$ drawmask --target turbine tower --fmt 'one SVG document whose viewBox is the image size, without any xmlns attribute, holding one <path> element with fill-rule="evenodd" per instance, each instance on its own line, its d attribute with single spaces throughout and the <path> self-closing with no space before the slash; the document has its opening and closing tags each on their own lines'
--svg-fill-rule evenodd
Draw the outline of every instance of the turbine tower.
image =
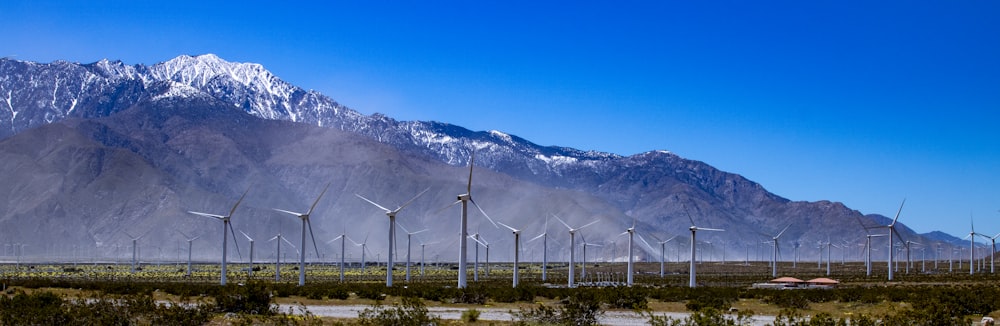
<svg viewBox="0 0 1000 326">
<path fill-rule="evenodd" d="M 281 276 L 280 272 L 281 256 L 281 241 L 286 243 L 298 252 L 298 250 L 292 243 L 282 236 L 283 235 L 279 232 L 276 236 L 268 240 L 269 242 L 277 240 L 276 244 L 277 246 L 276 250 L 275 273 L 275 280 L 276 282 L 280 281 Z"/>
<path fill-rule="evenodd" d="M 252 278 L 253 274 L 253 270 L 254 264 L 253 260 L 254 246 L 254 239 L 249 236 L 248 234 L 241 230 L 241 234 L 247 239 L 248 239 L 250 245 L 249 252 L 249 264 L 248 277 Z"/>
<path fill-rule="evenodd" d="M 514 237 L 514 261 L 513 268 L 512 287 L 517 287 L 519 279 L 519 271 L 518 267 L 519 262 L 520 242 L 520 237 L 521 231 L 501 222 L 496 222 L 499 224 L 511 230 Z"/>
<path fill-rule="evenodd" d="M 575 271 L 574 261 L 575 255 L 575 233 L 581 229 L 592 225 L 598 222 L 600 220 L 596 220 L 580 227 L 574 228 L 557 216 L 553 215 L 553 216 L 568 229 L 571 239 L 569 248 L 570 252 L 570 256 L 568 276 L 568 287 L 572 288 L 575 287 L 574 275 Z"/>
<path fill-rule="evenodd" d="M 184 236 L 186 241 L 187 241 L 189 246 L 188 255 L 187 268 L 185 276 L 190 277 L 192 272 L 192 250 L 193 246 L 192 245 L 193 241 L 199 238 L 201 236 L 191 237 L 182 232 L 178 230 L 177 232 Z"/>
<path fill-rule="evenodd" d="M 343 233 L 335 238 L 328 241 L 327 244 L 329 244 L 337 240 L 341 240 L 341 249 L 339 269 L 340 275 L 340 282 L 344 282 L 345 278 L 345 260 L 346 242 L 345 242 L 348 238 L 345 231 Z"/>
<path fill-rule="evenodd" d="M 305 283 L 305 265 L 306 231 L 308 226 L 309 235 L 312 240 L 317 257 L 319 257 L 318 248 L 316 244 L 311 225 L 310 217 L 314 209 L 329 187 L 331 183 L 328 183 L 309 209 L 306 213 L 299 213 L 291 211 L 279 209 L 273 209 L 276 211 L 292 215 L 298 217 L 302 222 L 301 242 L 299 274 L 299 280 L 298 285 L 302 287 Z"/>
<path fill-rule="evenodd" d="M 722 229 L 704 228 L 696 226 L 692 218 L 685 207 L 685 212 L 691 223 L 689 229 L 691 232 L 691 243 L 690 247 L 691 249 L 690 260 L 689 283 L 689 287 L 693 288 L 697 286 L 696 281 L 696 232 L 700 230 L 705 231 L 725 231 Z"/>
<path fill-rule="evenodd" d="M 149 230 L 137 237 L 133 236 L 125 231 L 121 231 L 124 233 L 131 239 L 132 243 L 132 256 L 131 269 L 131 273 L 135 273 L 137 269 L 138 252 L 137 241 L 149 233 L 152 230 Z"/>
<path fill-rule="evenodd" d="M 223 238 L 220 280 L 220 285 L 226 285 L 227 281 L 227 252 L 228 234 L 232 234 L 234 238 L 234 243 L 239 253 L 238 245 L 235 241 L 235 233 L 230 223 L 231 217 L 250 189 L 249 187 L 241 196 L 230 211 L 228 215 L 218 215 L 198 212 L 188 211 L 188 213 L 192 214 L 216 219 L 223 222 Z M 229 232 L 227 234 L 227 228 Z"/>
<path fill-rule="evenodd" d="M 542 238 L 543 240 L 543 249 L 542 256 L 543 259 L 541 271 L 542 282 L 545 282 L 547 279 L 547 236 L 548 220 L 548 216 L 546 216 L 545 221 L 543 232 L 537 236 L 533 238 L 528 241 L 529 243 L 537 239 Z"/>
<path fill-rule="evenodd" d="M 633 221 L 632 226 L 618 236 L 628 234 L 627 263 L 627 286 L 631 287 L 633 285 L 634 275 L 634 236 L 638 235 L 641 241 L 643 241 L 648 246 L 649 246 L 648 242 L 635 232 L 635 228 L 636 220 L 633 216 Z M 586 243 L 584 239 L 584 251 L 586 247 Z"/>
<path fill-rule="evenodd" d="M 581 232 L 582 244 L 582 252 L 581 279 L 586 279 L 586 266 L 587 262 L 586 257 L 586 250 L 588 246 L 601 247 L 601 245 L 594 243 L 588 243 L 585 237 Z"/>
<path fill-rule="evenodd" d="M 429 231 L 429 229 L 424 229 L 417 231 L 413 232 L 409 232 L 402 224 L 396 224 L 405 232 L 407 236 L 407 246 L 406 267 L 405 271 L 406 277 L 406 282 L 410 282 L 411 278 L 411 250 L 412 236 L 424 232 Z"/>
<path fill-rule="evenodd" d="M 776 235 L 772 237 L 773 246 L 774 246 L 772 257 L 772 277 L 777 277 L 777 259 L 780 253 L 779 245 L 778 241 L 781 235 L 789 228 L 791 224 L 789 224 Z"/>
<path fill-rule="evenodd" d="M 894 250 L 893 233 L 901 238 L 901 236 L 895 229 L 895 225 L 898 219 L 904 204 L 905 204 L 905 198 L 899 208 L 896 215 L 893 220 L 890 224 L 885 227 L 889 229 L 888 235 L 889 239 L 888 268 L 888 280 L 891 281 L 893 280 L 893 272 Z"/>
<path fill-rule="evenodd" d="M 353 240 L 354 239 L 347 238 L 354 244 L 362 248 L 361 263 L 361 274 L 363 275 L 365 274 L 366 266 L 366 262 L 365 257 L 367 250 L 367 244 L 368 234 L 366 234 L 366 236 L 362 243 L 358 243 Z"/>
<path fill-rule="evenodd" d="M 383 210 L 389 219 L 388 242 L 387 267 L 386 286 L 391 288 L 393 279 L 393 267 L 394 265 L 393 256 L 395 245 L 395 228 L 396 224 L 395 219 L 397 214 L 405 207 L 429 190 L 429 188 L 417 194 L 417 195 L 394 210 L 388 209 L 358 194 L 355 195 L 365 201 Z"/>
<path fill-rule="evenodd" d="M 498 228 L 496 224 L 472 198 L 471 194 L 472 174 L 474 165 L 475 151 L 473 150 L 470 157 L 469 168 L 469 175 L 466 193 L 457 196 L 457 201 L 445 208 L 453 206 L 459 203 L 462 203 L 462 216 L 460 224 L 459 268 L 457 286 L 459 288 L 467 288 L 467 239 L 469 235 L 467 230 L 468 224 L 468 203 L 472 203 L 494 226 Z"/>
<path fill-rule="evenodd" d="M 656 236 L 651 234 L 657 242 L 661 247 L 660 254 L 660 277 L 663 278 L 665 277 L 665 247 L 667 243 L 675 239 L 677 236 L 670 237 L 670 238 L 664 241 L 660 241 Z"/>
</svg>

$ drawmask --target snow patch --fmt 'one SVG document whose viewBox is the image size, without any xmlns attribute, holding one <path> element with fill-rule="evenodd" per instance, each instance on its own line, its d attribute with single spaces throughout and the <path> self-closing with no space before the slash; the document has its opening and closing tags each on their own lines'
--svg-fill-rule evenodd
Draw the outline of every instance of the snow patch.
<svg viewBox="0 0 1000 326">
<path fill-rule="evenodd" d="M 171 81 L 169 89 L 163 93 L 153 97 L 153 100 L 159 100 L 165 98 L 171 98 L 176 97 L 185 98 L 189 98 L 198 96 L 203 95 L 203 92 L 191 86 L 184 84 L 176 82 Z"/>
<path fill-rule="evenodd" d="M 565 156 L 557 155 L 552 156 L 548 156 L 540 154 L 536 154 L 534 158 L 546 162 L 547 164 L 554 165 L 570 164 L 575 163 L 579 161 L 577 158 Z"/>
</svg>

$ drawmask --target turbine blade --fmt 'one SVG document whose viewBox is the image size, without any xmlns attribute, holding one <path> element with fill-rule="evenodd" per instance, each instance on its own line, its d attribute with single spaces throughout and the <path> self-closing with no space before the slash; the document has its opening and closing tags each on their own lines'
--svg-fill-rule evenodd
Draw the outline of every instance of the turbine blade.
<svg viewBox="0 0 1000 326">
<path fill-rule="evenodd" d="M 641 241 L 652 251 L 656 251 L 655 250 L 641 235 L 642 234 L 636 233 L 636 237 L 637 235 Z"/>
<path fill-rule="evenodd" d="M 544 233 L 540 234 L 537 236 L 527 241 L 529 243 L 546 235 L 546 233 L 542 232 Z"/>
<path fill-rule="evenodd" d="M 688 217 L 692 227 L 696 226 L 696 225 L 693 220 L 693 219 L 690 214 L 686 206 L 684 206 L 684 210 L 685 212 L 687 217 Z"/>
<path fill-rule="evenodd" d="M 395 210 L 395 212 L 399 212 L 400 211 L 404 208 L 409 205 L 429 190 L 431 188 L 427 188 L 421 192 L 399 207 Z"/>
<path fill-rule="evenodd" d="M 268 242 L 276 240 L 280 237 L 279 236 L 275 236 L 273 237 L 266 241 L 268 241 Z"/>
<path fill-rule="evenodd" d="M 413 235 L 418 234 L 420 233 L 429 231 L 429 229 L 425 229 L 427 228 L 414 232 L 410 233 L 407 234 Z"/>
<path fill-rule="evenodd" d="M 310 235 L 310 237 L 314 246 L 315 253 L 318 259 L 320 258 L 318 250 L 318 247 L 316 243 L 312 227 L 311 226 L 311 221 L 307 219 L 306 223 L 308 227 Z"/>
<path fill-rule="evenodd" d="M 248 192 L 249 192 L 250 188 L 249 186 L 246 191 L 242 194 L 240 198 L 233 207 L 227 217 L 231 217 L 234 213 L 237 208 L 245 197 Z"/>
<path fill-rule="evenodd" d="M 858 222 L 862 227 L 866 233 L 866 234 L 870 234 L 869 229 L 869 227 L 868 227 L 861 221 L 860 216 L 856 215 L 856 219 Z"/>
<path fill-rule="evenodd" d="M 456 205 L 462 202 L 460 201 L 462 200 L 458 200 L 449 205 L 446 206 L 436 211 L 431 215 L 436 215 L 439 213 L 443 212 L 443 211 L 455 206 Z"/>
<path fill-rule="evenodd" d="M 489 216 L 475 201 L 470 198 L 470 202 L 480 211 L 495 228 L 499 228 L 499 227 L 495 221 L 491 218 Z"/>
<path fill-rule="evenodd" d="M 787 226 L 780 232 L 775 236 L 776 239 L 781 237 L 780 236 L 792 225 L 790 224 Z"/>
<path fill-rule="evenodd" d="M 573 228 L 571 227 L 564 221 L 556 215 L 553 214 L 552 216 L 554 217 L 562 224 L 570 230 L 573 230 Z"/>
<path fill-rule="evenodd" d="M 295 248 L 297 253 L 298 253 L 298 248 L 286 238 L 285 237 L 281 237 L 281 240 L 285 242 L 287 244 L 293 248 Z"/>
<path fill-rule="evenodd" d="M 497 223 L 509 229 L 513 232 L 517 232 L 518 230 L 510 226 L 498 221 Z"/>
<path fill-rule="evenodd" d="M 401 223 L 397 222 L 396 221 L 396 226 L 400 228 L 407 234 L 411 234 Z"/>
<path fill-rule="evenodd" d="M 470 156 L 469 169 L 469 176 L 468 181 L 467 190 L 466 194 L 471 194 L 471 189 L 473 170 L 475 154 L 475 148 L 473 148 Z"/>
<path fill-rule="evenodd" d="M 248 234 L 241 230 L 240 233 L 245 236 L 244 237 L 248 239 L 248 241 L 253 241 L 253 240 Z"/>
<path fill-rule="evenodd" d="M 179 233 L 183 236 L 184 236 L 185 239 L 189 239 L 192 238 L 183 232 L 179 230 L 174 230 Z"/>
<path fill-rule="evenodd" d="M 344 235 L 341 235 L 337 237 L 330 240 L 325 243 L 328 244 L 329 244 L 344 237 Z"/>
<path fill-rule="evenodd" d="M 723 229 L 705 228 L 704 228 L 697 228 L 698 231 L 726 231 Z"/>
<path fill-rule="evenodd" d="M 213 214 L 197 212 L 192 211 L 188 211 L 188 213 L 201 216 L 213 218 L 222 220 L 222 219 L 226 218 L 224 216 Z"/>
<path fill-rule="evenodd" d="M 241 253 L 239 248 L 238 243 L 236 240 L 235 232 L 232 226 L 232 224 L 228 224 L 230 225 L 228 226 L 233 238 L 233 242 L 238 254 L 239 258 L 242 259 Z"/>
<path fill-rule="evenodd" d="M 286 210 L 278 209 L 273 209 L 273 210 L 296 216 L 301 218 L 301 217 L 306 214 L 303 214 L 296 212 Z"/>
<path fill-rule="evenodd" d="M 139 238 L 137 238 L 126 231 L 123 230 L 122 232 L 126 234 L 129 238 L 133 240 L 137 240 Z"/>
<path fill-rule="evenodd" d="M 905 197 L 901 204 L 897 213 L 893 220 L 892 224 L 889 224 L 893 226 L 894 226 L 899 217 L 900 214 L 904 204 L 905 204 Z"/>
<path fill-rule="evenodd" d="M 332 182 L 326 185 L 324 189 L 311 206 L 309 210 L 305 215 L 311 215 L 312 212 L 317 205 L 320 200 L 328 189 Z"/>
<path fill-rule="evenodd" d="M 593 225 L 599 222 L 599 220 L 595 220 L 595 221 L 589 223 L 578 228 L 576 229 L 579 230 L 589 226 Z"/>
<path fill-rule="evenodd" d="M 366 198 L 358 194 L 355 194 L 357 197 L 387 212 L 391 212 L 392 211 L 388 209 Z"/>
</svg>

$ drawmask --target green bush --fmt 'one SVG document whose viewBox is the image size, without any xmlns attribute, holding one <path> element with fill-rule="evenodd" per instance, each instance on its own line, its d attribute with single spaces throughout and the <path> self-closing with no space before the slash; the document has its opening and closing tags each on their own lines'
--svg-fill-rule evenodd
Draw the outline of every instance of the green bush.
<svg viewBox="0 0 1000 326">
<path fill-rule="evenodd" d="M 357 323 L 362 326 L 371 325 L 400 325 L 405 326 L 416 325 L 437 325 L 441 323 L 439 318 L 429 314 L 427 308 L 419 298 L 409 297 L 403 297 L 400 303 L 396 303 L 391 307 L 385 307 L 378 300 L 372 308 L 367 308 L 359 313 Z"/>
<path fill-rule="evenodd" d="M 276 314 L 276 306 L 272 305 L 270 291 L 266 283 L 260 282 L 249 282 L 244 285 L 228 285 L 224 287 L 215 295 L 216 309 L 220 312 L 226 312 L 248 314 L 271 315 Z"/>
</svg>

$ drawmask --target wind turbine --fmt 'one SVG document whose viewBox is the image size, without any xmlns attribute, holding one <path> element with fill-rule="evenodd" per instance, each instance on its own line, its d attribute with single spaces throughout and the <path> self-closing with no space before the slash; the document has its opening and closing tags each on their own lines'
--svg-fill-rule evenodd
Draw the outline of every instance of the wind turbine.
<svg viewBox="0 0 1000 326">
<path fill-rule="evenodd" d="M 519 279 L 519 271 L 518 267 L 519 263 L 520 241 L 520 237 L 521 231 L 501 222 L 496 222 L 499 224 L 511 230 L 514 237 L 514 259 L 513 270 L 512 287 L 517 287 Z"/>
<path fill-rule="evenodd" d="M 656 239 L 658 244 L 661 246 L 660 255 L 660 276 L 662 279 L 665 275 L 665 248 L 666 244 L 676 238 L 678 236 L 674 236 L 664 241 L 661 241 L 653 235 L 652 236 Z"/>
<path fill-rule="evenodd" d="M 634 275 L 634 252 L 633 254 L 634 246 L 633 239 L 635 235 L 638 235 L 635 230 L 636 219 L 634 217 L 632 226 L 618 236 L 628 234 L 628 246 L 627 251 L 628 255 L 627 264 L 627 286 L 631 287 L 633 285 Z M 639 238 L 649 246 L 648 242 L 639 235 Z M 584 239 L 584 251 L 586 247 L 586 243 Z"/>
<path fill-rule="evenodd" d="M 318 203 L 331 184 L 329 182 L 306 213 L 299 213 L 291 211 L 279 209 L 273 209 L 276 211 L 292 215 L 300 218 L 302 222 L 301 247 L 300 255 L 299 278 L 298 286 L 303 286 L 305 283 L 305 265 L 306 231 L 307 227 L 314 246 L 314 250 L 316 251 L 317 259 L 319 257 L 318 248 L 316 244 L 311 225 L 310 216 Z"/>
<path fill-rule="evenodd" d="M 200 237 L 201 236 L 191 237 L 184 233 L 178 230 L 177 232 L 184 236 L 186 241 L 187 241 L 189 246 L 188 255 L 187 270 L 185 276 L 191 277 L 192 267 L 192 242 Z"/>
<path fill-rule="evenodd" d="M 472 198 L 471 193 L 472 175 L 474 164 L 475 150 L 470 157 L 469 168 L 469 175 L 466 193 L 457 196 L 457 201 L 445 208 L 453 206 L 459 203 L 462 203 L 462 216 L 460 224 L 460 235 L 459 266 L 457 288 L 466 288 L 467 286 L 467 237 L 469 236 L 467 231 L 468 223 L 468 203 L 471 202 L 494 226 L 498 228 L 496 224 Z"/>
<path fill-rule="evenodd" d="M 405 271 L 406 277 L 406 282 L 410 282 L 411 276 L 410 268 L 411 264 L 411 239 L 413 235 L 428 231 L 430 229 L 424 229 L 417 231 L 413 232 L 409 232 L 402 224 L 396 224 L 406 233 L 407 237 L 407 246 L 406 267 Z"/>
<path fill-rule="evenodd" d="M 355 194 L 356 196 L 380 209 L 384 210 L 389 219 L 388 243 L 387 266 L 386 286 L 391 288 L 393 279 L 393 268 L 394 264 L 393 259 L 393 254 L 395 246 L 395 228 L 396 224 L 395 219 L 397 214 L 405 207 L 429 190 L 428 188 L 394 210 L 388 209 L 364 197 L 359 194 Z M 406 277 L 409 277 L 408 272 Z"/>
<path fill-rule="evenodd" d="M 583 234 L 581 234 L 582 242 L 582 260 L 581 279 L 586 279 L 586 266 L 587 262 L 586 257 L 586 250 L 587 246 L 601 247 L 601 245 L 594 243 L 589 243 L 586 239 Z"/>
<path fill-rule="evenodd" d="M 132 254 L 131 273 L 135 273 L 137 269 L 138 252 L 137 241 L 149 233 L 152 230 L 148 230 L 141 235 L 137 237 L 133 236 L 126 231 L 121 231 L 124 233 L 131 239 L 132 243 L 132 247 L 133 249 Z"/>
<path fill-rule="evenodd" d="M 327 241 L 327 245 L 337 240 L 341 240 L 341 249 L 339 269 L 340 275 L 340 282 L 344 282 L 345 278 L 345 260 L 346 242 L 345 242 L 348 238 L 345 232 L 333 239 Z"/>
<path fill-rule="evenodd" d="M 275 273 L 275 280 L 276 282 L 280 281 L 281 276 L 280 272 L 281 256 L 281 241 L 286 243 L 298 252 L 299 250 L 279 232 L 276 236 L 268 240 L 269 242 L 277 240 L 276 244 L 277 246 L 276 250 Z"/>
<path fill-rule="evenodd" d="M 235 233 L 230 223 L 231 217 L 250 189 L 249 187 L 234 205 L 227 216 L 219 215 L 198 212 L 188 211 L 188 213 L 205 217 L 214 218 L 223 222 L 223 240 L 220 279 L 220 284 L 224 286 L 227 282 L 227 258 L 226 260 L 227 252 L 228 234 L 231 233 L 234 238 L 234 243 L 239 253 L 238 245 L 235 241 Z M 227 233 L 227 228 L 229 232 Z"/>
<path fill-rule="evenodd" d="M 468 237 L 478 244 L 475 248 L 474 263 L 474 281 L 478 282 L 479 278 L 479 245 L 484 246 L 487 250 L 487 258 L 488 256 L 488 244 L 485 240 L 481 239 L 478 231 L 476 233 Z"/>
<path fill-rule="evenodd" d="M 348 238 L 348 241 L 349 240 L 357 246 L 359 246 L 362 248 L 361 263 L 361 274 L 363 275 L 365 274 L 366 266 L 365 256 L 367 249 L 367 242 L 368 236 L 366 233 L 366 236 L 362 243 L 358 243 L 356 242 L 352 239 Z"/>
<path fill-rule="evenodd" d="M 893 234 L 895 234 L 901 238 L 902 238 L 900 234 L 895 230 L 895 225 L 898 219 L 904 204 L 905 204 L 905 198 L 899 208 L 896 215 L 893 220 L 890 224 L 885 227 L 889 229 L 888 235 L 889 239 L 888 268 L 888 280 L 891 281 L 893 280 L 893 271 L 894 249 Z"/>
<path fill-rule="evenodd" d="M 779 233 L 772 237 L 773 246 L 774 246 L 772 258 L 772 277 L 777 277 L 777 260 L 779 253 L 780 255 L 779 243 L 778 241 L 781 235 L 789 228 L 791 224 L 782 229 Z"/>
<path fill-rule="evenodd" d="M 581 229 L 592 225 L 598 222 L 600 220 L 596 220 L 580 227 L 574 228 L 557 216 L 553 215 L 553 216 L 568 229 L 570 236 L 571 240 L 569 248 L 570 252 L 570 256 L 568 276 L 568 287 L 575 287 L 574 277 L 575 269 L 574 265 L 575 251 L 575 233 Z"/>
<path fill-rule="evenodd" d="M 860 218 L 856 216 L 857 221 L 862 227 L 866 234 L 866 241 L 865 245 L 866 251 L 865 261 L 866 265 L 866 276 L 871 276 L 872 272 L 872 266 L 871 253 L 873 249 L 871 245 L 871 238 L 874 237 L 888 236 L 884 234 L 871 234 L 869 231 L 870 228 L 863 223 Z"/>
<path fill-rule="evenodd" d="M 970 223 L 971 229 L 969 234 L 967 237 L 970 241 L 970 270 L 969 268 L 970 275 L 974 275 L 974 271 L 975 261 L 974 257 L 975 255 L 975 244 L 974 240 L 976 235 L 978 235 L 988 239 L 993 239 L 988 236 L 974 231 L 974 225 L 970 214 Z"/>
<path fill-rule="evenodd" d="M 991 241 L 991 247 L 992 249 L 990 253 L 990 270 L 991 274 L 994 273 L 995 269 L 994 270 L 995 264 L 995 260 L 994 258 L 996 250 L 996 246 L 995 243 L 997 238 L 1000 237 L 1000 233 L 998 233 L 998 234 L 994 236 L 989 238 Z"/>
<path fill-rule="evenodd" d="M 548 216 L 546 216 L 544 228 L 542 233 L 528 241 L 529 243 L 537 239 L 542 238 L 543 240 L 543 253 L 542 251 L 543 258 L 541 276 L 544 283 L 547 279 L 547 240 Z"/>
<path fill-rule="evenodd" d="M 248 234 L 241 230 L 241 234 L 245 236 L 244 237 L 248 239 L 250 245 L 249 254 L 249 264 L 248 277 L 252 278 L 253 274 L 253 269 L 254 265 L 253 261 L 254 245 L 254 239 L 249 236 Z"/>
<path fill-rule="evenodd" d="M 689 229 L 691 232 L 691 249 L 690 262 L 689 283 L 689 287 L 693 288 L 697 286 L 696 283 L 696 232 L 700 230 L 707 231 L 724 231 L 723 229 L 703 228 L 696 226 L 692 218 L 685 207 L 685 212 L 691 223 Z"/>
</svg>

